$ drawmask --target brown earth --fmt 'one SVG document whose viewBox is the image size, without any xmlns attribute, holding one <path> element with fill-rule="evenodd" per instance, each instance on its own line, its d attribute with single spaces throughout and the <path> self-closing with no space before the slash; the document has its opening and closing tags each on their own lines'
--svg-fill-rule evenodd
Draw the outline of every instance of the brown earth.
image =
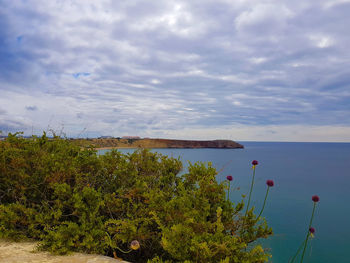
<svg viewBox="0 0 350 263">
<path fill-rule="evenodd" d="M 127 263 L 127 262 L 99 255 L 88 254 L 76 253 L 70 255 L 62 256 L 53 255 L 47 252 L 37 252 L 36 250 L 37 242 L 8 242 L 0 239 L 0 263 Z"/>
</svg>

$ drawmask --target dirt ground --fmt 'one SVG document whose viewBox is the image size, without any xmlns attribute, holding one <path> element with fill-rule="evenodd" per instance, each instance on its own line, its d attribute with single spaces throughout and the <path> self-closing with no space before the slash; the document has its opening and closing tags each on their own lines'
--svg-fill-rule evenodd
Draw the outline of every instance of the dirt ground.
<svg viewBox="0 0 350 263">
<path fill-rule="evenodd" d="M 0 240 L 0 263 L 127 263 L 126 261 L 122 261 L 108 257 L 98 255 L 94 255 L 77 253 L 65 256 L 60 256 L 52 255 L 47 252 L 35 252 L 36 244 L 38 243 L 30 242 L 21 242 L 17 243 Z"/>
</svg>

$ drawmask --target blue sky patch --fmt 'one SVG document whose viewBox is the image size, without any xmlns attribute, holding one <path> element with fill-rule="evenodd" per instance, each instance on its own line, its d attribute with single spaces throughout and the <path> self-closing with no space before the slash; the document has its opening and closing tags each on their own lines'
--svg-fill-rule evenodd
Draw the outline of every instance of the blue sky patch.
<svg viewBox="0 0 350 263">
<path fill-rule="evenodd" d="M 78 72 L 80 73 L 76 73 L 72 74 L 75 79 L 77 79 L 81 76 L 88 76 L 92 74 L 84 72 Z"/>
</svg>

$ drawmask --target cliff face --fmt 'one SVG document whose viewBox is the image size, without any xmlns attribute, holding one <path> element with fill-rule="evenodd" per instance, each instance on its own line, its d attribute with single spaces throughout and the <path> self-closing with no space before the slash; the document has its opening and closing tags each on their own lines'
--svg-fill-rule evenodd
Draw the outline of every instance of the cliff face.
<svg viewBox="0 0 350 263">
<path fill-rule="evenodd" d="M 92 145 L 97 148 L 160 148 L 225 148 L 229 149 L 238 148 L 244 148 L 244 146 L 236 142 L 229 140 L 218 140 L 206 141 L 184 140 L 160 139 L 94 139 L 82 140 L 77 140 L 79 145 Z"/>
<path fill-rule="evenodd" d="M 205 141 L 183 140 L 158 139 L 146 139 L 144 140 L 149 140 L 148 144 L 154 144 L 160 146 L 156 148 L 243 148 L 243 145 L 242 145 L 230 140 L 221 140 Z"/>
</svg>

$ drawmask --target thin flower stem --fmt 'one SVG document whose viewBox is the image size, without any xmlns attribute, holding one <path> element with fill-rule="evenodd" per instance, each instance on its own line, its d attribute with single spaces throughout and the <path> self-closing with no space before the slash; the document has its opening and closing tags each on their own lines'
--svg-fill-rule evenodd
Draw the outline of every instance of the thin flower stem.
<svg viewBox="0 0 350 263">
<path fill-rule="evenodd" d="M 300 263 L 304 262 L 303 261 L 304 256 L 307 245 L 308 240 L 310 235 L 309 230 L 312 225 L 312 223 L 313 219 L 316 206 L 316 202 L 314 202 L 314 204 L 312 214 L 309 225 L 307 234 L 305 241 L 305 243 L 301 259 Z"/>
<path fill-rule="evenodd" d="M 229 181 L 227 182 L 229 182 L 228 195 L 228 200 L 229 200 L 230 186 L 231 182 Z"/>
<path fill-rule="evenodd" d="M 252 180 L 251 185 L 249 196 L 248 202 L 245 214 L 245 218 L 246 216 L 249 208 L 251 197 L 251 196 L 254 184 L 255 172 L 255 164 L 253 167 L 253 176 Z"/>
<path fill-rule="evenodd" d="M 129 251 L 125 251 L 121 249 L 117 246 L 112 244 L 112 240 L 111 237 L 108 232 L 106 232 L 108 239 L 110 247 L 115 248 L 122 252 L 123 253 L 125 253 L 126 254 L 131 252 L 132 250 L 132 249 Z"/>
<path fill-rule="evenodd" d="M 257 217 L 256 221 L 258 221 L 265 207 L 266 202 L 270 187 L 268 185 L 268 187 L 265 197 L 262 209 L 261 210 L 258 217 Z"/>
<path fill-rule="evenodd" d="M 132 250 L 132 249 L 128 251 L 125 251 L 116 246 L 117 249 L 123 253 L 125 253 L 126 254 L 131 252 Z"/>
<path fill-rule="evenodd" d="M 293 257 L 291 261 L 289 262 L 292 263 L 293 263 L 295 259 L 303 247 L 305 243 L 305 239 L 299 247 L 296 253 Z"/>
</svg>

